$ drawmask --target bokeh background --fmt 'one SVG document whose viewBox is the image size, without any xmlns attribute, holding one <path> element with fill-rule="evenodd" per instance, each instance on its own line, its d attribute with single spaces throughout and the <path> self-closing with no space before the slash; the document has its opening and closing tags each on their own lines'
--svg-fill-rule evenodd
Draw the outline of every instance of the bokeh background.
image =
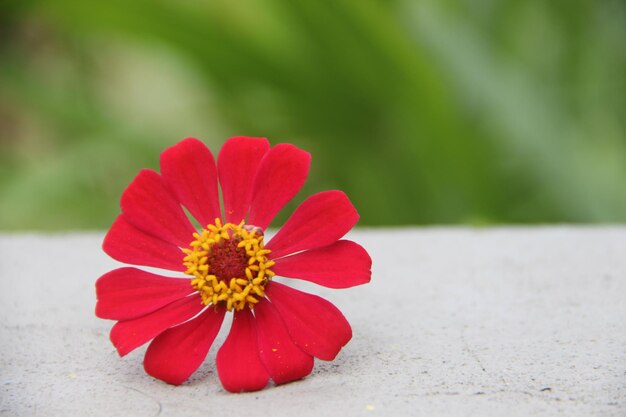
<svg viewBox="0 0 626 417">
<path fill-rule="evenodd" d="M 626 3 L 618 0 L 333 0 L 217 0 L 112 0 L 104 1 L 62 0 L 48 1 L 27 0 L 1 3 L 0 10 L 0 230 L 48 230 L 99 229 L 108 227 L 119 210 L 120 193 L 142 167 L 158 168 L 159 152 L 186 136 L 196 136 L 216 152 L 227 138 L 234 135 L 267 136 L 273 143 L 291 142 L 313 153 L 312 176 L 297 201 L 312 192 L 333 188 L 345 189 L 361 213 L 361 225 L 542 223 L 553 222 L 626 222 Z"/>
</svg>

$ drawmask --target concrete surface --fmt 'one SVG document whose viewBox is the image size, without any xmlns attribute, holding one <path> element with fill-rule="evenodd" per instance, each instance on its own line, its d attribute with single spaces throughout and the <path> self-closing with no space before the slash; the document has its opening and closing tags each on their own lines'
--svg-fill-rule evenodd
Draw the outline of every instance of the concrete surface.
<svg viewBox="0 0 626 417">
<path fill-rule="evenodd" d="M 93 314 L 95 298 L 93 284 L 98 276 L 118 265 L 100 251 L 101 233 L 48 235 L 0 234 L 0 416 L 23 416 L 299 416 L 626 416 L 626 227 L 549 228 L 360 230 L 350 236 L 369 249 L 375 263 L 372 285 L 342 291 L 316 290 L 340 307 L 353 326 L 354 338 L 333 363 L 317 362 L 313 374 L 301 381 L 248 394 L 235 395 L 225 392 L 216 379 L 214 347 L 203 367 L 184 385 L 176 388 L 150 378 L 142 369 L 143 348 L 120 360 L 107 337 L 112 322 L 96 319 Z M 216 344 L 225 339 L 222 331 Z"/>
</svg>

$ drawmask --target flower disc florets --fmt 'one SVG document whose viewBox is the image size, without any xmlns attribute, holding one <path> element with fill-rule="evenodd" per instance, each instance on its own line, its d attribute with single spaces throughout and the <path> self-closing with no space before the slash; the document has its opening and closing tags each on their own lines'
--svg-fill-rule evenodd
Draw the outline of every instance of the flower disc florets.
<svg viewBox="0 0 626 417">
<path fill-rule="evenodd" d="M 195 240 L 190 243 L 190 248 L 182 251 L 187 255 L 183 258 L 183 263 L 187 269 L 185 273 L 192 276 L 191 283 L 194 289 L 198 290 L 205 305 L 223 303 L 228 311 L 241 310 L 247 306 L 251 308 L 263 298 L 265 286 L 274 274 L 270 269 L 275 263 L 266 257 L 271 251 L 264 248 L 263 240 L 264 236 L 261 229 L 247 225 L 243 221 L 237 225 L 230 223 L 222 224 L 220 219 L 216 219 L 214 224 L 209 225 L 199 233 L 192 234 Z"/>
</svg>

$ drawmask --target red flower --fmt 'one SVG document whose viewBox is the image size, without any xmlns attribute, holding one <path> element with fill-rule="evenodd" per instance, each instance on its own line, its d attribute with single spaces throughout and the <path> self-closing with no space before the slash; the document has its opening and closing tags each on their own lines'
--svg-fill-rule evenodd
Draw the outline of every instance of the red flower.
<svg viewBox="0 0 626 417">
<path fill-rule="evenodd" d="M 152 340 L 145 354 L 144 367 L 147 373 L 168 383 L 181 384 L 201 365 L 220 328 L 226 312 L 234 312 L 231 330 L 217 354 L 217 371 L 224 388 L 233 392 L 260 390 L 271 379 L 278 385 L 303 378 L 312 371 L 313 357 L 332 361 L 351 337 L 351 327 L 336 307 L 320 297 L 296 290 L 273 280 L 276 275 L 310 281 L 331 288 L 345 288 L 370 282 L 371 258 L 361 246 L 348 240 L 339 240 L 355 225 L 359 216 L 345 194 L 339 191 L 320 192 L 304 201 L 266 246 L 263 233 L 280 209 L 300 190 L 308 174 L 311 155 L 290 144 L 280 144 L 271 148 L 265 138 L 234 137 L 225 143 L 219 154 L 217 167 L 209 149 L 197 139 L 186 139 L 161 153 L 161 173 L 143 169 L 124 192 L 121 199 L 121 212 L 104 239 L 103 250 L 116 260 L 130 264 L 161 268 L 187 274 L 187 278 L 166 277 L 132 267 L 119 268 L 100 277 L 96 283 L 97 299 L 96 316 L 117 321 L 109 337 L 121 356 Z M 205 228 L 199 231 L 191 223 L 181 205 Z M 224 214 L 219 207 L 218 177 L 223 201 Z"/>
</svg>

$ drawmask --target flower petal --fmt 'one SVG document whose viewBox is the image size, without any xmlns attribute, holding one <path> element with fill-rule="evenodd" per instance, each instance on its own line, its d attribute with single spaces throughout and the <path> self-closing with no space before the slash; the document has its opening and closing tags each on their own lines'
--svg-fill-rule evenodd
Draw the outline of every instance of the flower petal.
<svg viewBox="0 0 626 417">
<path fill-rule="evenodd" d="M 143 169 L 135 178 L 124 192 L 121 198 L 121 206 L 125 219 L 131 224 L 144 232 L 180 247 L 186 247 L 193 238 L 192 235 L 195 231 L 176 199 L 164 183 L 160 175 L 153 170 Z"/>
<path fill-rule="evenodd" d="M 333 360 L 342 348 L 351 338 L 352 334 L 351 327 L 343 315 L 334 305 L 320 297 L 302 292 L 273 281 L 265 287 L 266 295 L 279 312 L 295 344 L 307 353 L 323 360 Z"/>
<path fill-rule="evenodd" d="M 246 218 L 249 209 L 253 182 L 259 165 L 264 156 L 269 149 L 269 142 L 264 138 L 241 137 L 230 138 L 221 148 L 218 158 L 218 168 L 219 180 L 221 187 L 226 221 L 237 224 Z"/>
<path fill-rule="evenodd" d="M 312 371 L 314 362 L 312 356 L 304 352 L 294 344 L 278 312 L 269 301 L 263 299 L 254 309 L 257 327 L 259 353 L 262 361 L 275 384 L 281 384 L 304 378 Z"/>
<path fill-rule="evenodd" d="M 111 330 L 110 338 L 121 357 L 152 339 L 159 334 L 171 327 L 184 322 L 191 318 L 201 311 L 205 307 L 199 296 L 193 295 L 171 303 L 156 311 L 141 317 L 125 321 L 120 321 L 115 324 Z"/>
<path fill-rule="evenodd" d="M 157 336 L 150 344 L 145 354 L 144 367 L 147 373 L 170 384 L 179 385 L 189 378 L 203 362 L 221 326 L 226 310 L 222 308 L 208 308 L 196 318 L 178 326 L 169 329 Z"/>
<path fill-rule="evenodd" d="M 117 320 L 127 320 L 143 316 L 194 292 L 189 279 L 169 278 L 130 267 L 124 267 L 109 272 L 100 277 L 96 282 L 96 292 L 97 296 L 96 315 L 101 318 Z"/>
<path fill-rule="evenodd" d="M 257 336 L 253 316 L 248 308 L 234 313 L 232 327 L 227 338 L 217 354 L 216 361 L 218 374 L 224 388 L 231 392 L 256 391 L 265 387 L 269 379 L 268 373 L 260 360 L 257 344 Z"/>
<path fill-rule="evenodd" d="M 343 192 L 334 190 L 322 192 L 313 195 L 303 202 L 294 212 L 285 224 L 265 247 L 272 251 L 271 255 L 272 259 L 300 251 L 325 246 L 335 242 L 343 236 L 355 225 L 359 218 L 357 211 Z"/>
<path fill-rule="evenodd" d="M 310 154 L 290 144 L 280 144 L 270 149 L 261 162 L 254 183 L 249 217 L 247 223 L 265 229 L 269 226 L 272 220 L 282 207 L 296 195 L 305 182 L 308 175 L 311 158 Z"/>
<path fill-rule="evenodd" d="M 178 199 L 198 221 L 202 227 L 214 223 L 216 218 L 221 218 L 221 214 L 217 183 L 216 165 L 213 155 L 204 143 L 194 138 L 188 138 L 167 149 L 161 154 L 160 163 L 163 180 Z"/>
<path fill-rule="evenodd" d="M 340 240 L 330 245 L 278 259 L 272 269 L 274 273 L 280 276 L 301 279 L 331 288 L 347 288 L 367 283 L 371 280 L 371 258 L 365 249 L 352 241 Z"/>
<path fill-rule="evenodd" d="M 119 215 L 113 224 L 105 237 L 103 244 L 103 250 L 111 257 L 121 262 L 137 265 L 148 266 L 183 272 L 187 269 L 183 265 L 183 254 L 177 246 L 159 239 L 136 228 L 126 221 L 123 215 Z"/>
</svg>

